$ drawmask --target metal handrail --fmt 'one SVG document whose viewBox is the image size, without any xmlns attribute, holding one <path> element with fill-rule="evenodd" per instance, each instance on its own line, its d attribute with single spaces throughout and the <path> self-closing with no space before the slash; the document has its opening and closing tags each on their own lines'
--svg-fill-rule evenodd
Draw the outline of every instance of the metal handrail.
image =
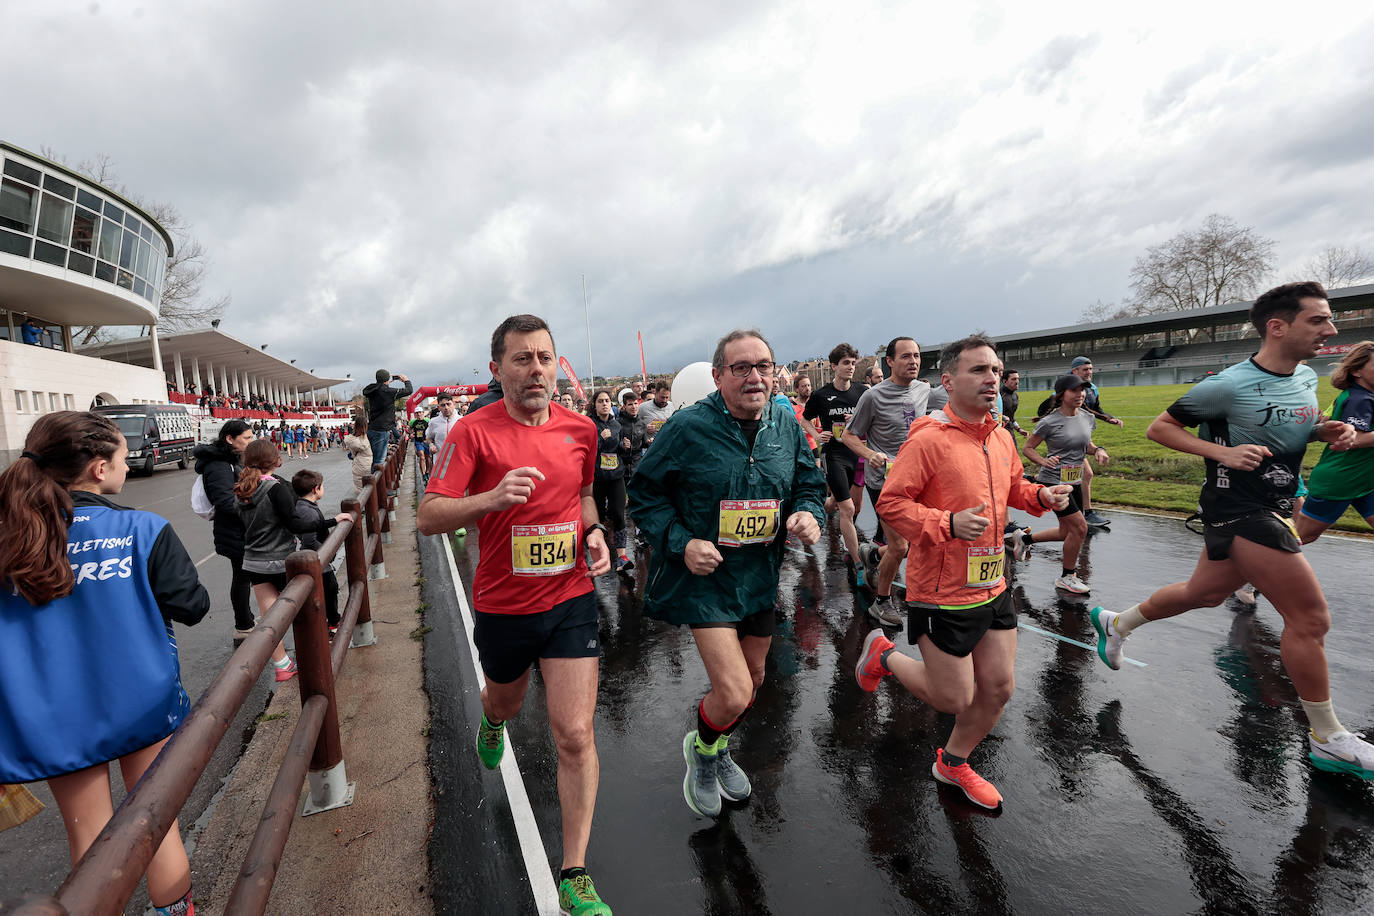
<svg viewBox="0 0 1374 916">
<path fill-rule="evenodd" d="M 54 895 L 29 897 L 14 911 L 16 916 L 61 916 L 65 914 L 119 914 L 137 886 L 159 844 L 175 820 L 289 624 L 295 637 L 302 709 L 285 761 L 278 773 L 225 912 L 260 916 L 266 907 L 305 777 L 342 769 L 342 753 L 333 683 L 356 631 L 363 638 L 355 646 L 373 644 L 367 582 L 384 564 L 378 511 L 386 517 L 395 509 L 395 486 L 403 473 L 408 440 L 404 436 L 384 462 L 381 480 L 365 477 L 358 498 L 343 500 L 340 510 L 350 514 L 316 551 L 298 551 L 287 558 L 288 584 L 223 668 Z M 321 575 L 324 563 L 332 562 L 341 546 L 346 546 L 348 596 L 332 649 L 327 631 Z"/>
</svg>

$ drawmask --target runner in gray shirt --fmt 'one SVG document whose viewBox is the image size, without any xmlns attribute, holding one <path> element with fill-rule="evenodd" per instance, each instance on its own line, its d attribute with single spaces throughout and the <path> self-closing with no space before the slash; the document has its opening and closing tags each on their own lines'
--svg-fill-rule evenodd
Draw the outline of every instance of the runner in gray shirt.
<svg viewBox="0 0 1374 916">
<path fill-rule="evenodd" d="M 865 486 L 875 507 L 885 479 L 889 460 L 894 459 L 905 440 L 911 423 L 925 414 L 932 386 L 917 378 L 920 367 L 920 349 L 910 337 L 898 337 L 890 341 L 886 350 L 886 359 L 891 371 L 890 377 L 863 393 L 845 430 L 842 441 L 852 452 L 866 459 Z M 902 627 L 902 618 L 891 598 L 891 587 L 897 571 L 907 551 L 907 542 L 880 517 L 886 543 L 881 549 L 871 544 L 859 548 L 865 564 L 866 580 L 874 587 L 875 598 L 868 610 L 869 615 L 885 626 Z"/>
<path fill-rule="evenodd" d="M 1073 594 L 1086 595 L 1090 588 L 1075 574 L 1078 558 L 1088 527 L 1083 513 L 1082 490 L 1086 454 L 1091 454 L 1101 467 L 1110 461 L 1107 450 L 1097 447 L 1092 440 L 1096 419 L 1083 407 L 1086 391 L 1084 380 L 1076 375 L 1067 375 L 1056 381 L 1052 410 L 1040 420 L 1021 448 L 1024 456 L 1039 467 L 1037 482 L 1049 485 L 1063 483 L 1073 486 L 1066 509 L 1055 511 L 1058 518 L 1057 527 L 1032 533 L 1030 529 L 1011 535 L 1014 557 L 1019 560 L 1028 559 L 1031 543 L 1063 541 L 1061 574 L 1054 582 L 1056 588 Z M 1048 453 L 1042 457 L 1037 450 L 1043 440 Z"/>
</svg>

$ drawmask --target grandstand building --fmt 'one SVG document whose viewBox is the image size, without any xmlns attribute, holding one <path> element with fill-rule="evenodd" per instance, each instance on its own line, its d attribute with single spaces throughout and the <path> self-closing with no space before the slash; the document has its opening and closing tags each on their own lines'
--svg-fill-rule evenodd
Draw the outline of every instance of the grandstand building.
<svg viewBox="0 0 1374 916">
<path fill-rule="evenodd" d="M 1095 370 L 1093 382 L 1101 387 L 1187 383 L 1246 359 L 1258 350 L 1258 335 L 1248 318 L 1250 301 L 1230 304 L 997 336 L 993 337 L 1005 366 L 1019 370 L 1022 390 L 1051 390 L 1056 379 L 1067 372 L 1072 358 L 1082 355 L 1092 359 Z M 1328 291 L 1338 336 L 1310 363 L 1319 375 L 1327 375 L 1351 344 L 1374 337 L 1374 284 Z M 943 344 L 922 344 L 922 379 L 939 384 L 939 355 Z"/>
<path fill-rule="evenodd" d="M 305 423 L 324 416 L 347 418 L 346 410 L 310 410 L 302 394 L 324 391 L 346 379 L 322 379 L 214 329 L 159 339 L 157 328 L 162 291 L 173 242 L 166 230 L 136 203 L 66 167 L 0 141 L 0 469 L 15 459 L 38 416 L 57 410 L 84 410 L 99 404 L 186 403 L 195 420 L 251 413 L 236 407 L 210 407 L 201 403 L 203 391 L 255 393 L 296 410 L 264 412 L 257 419 Z M 72 330 L 89 326 L 143 326 L 143 336 L 96 347 L 75 348 Z M 164 343 L 172 343 L 170 366 L 164 362 Z"/>
</svg>

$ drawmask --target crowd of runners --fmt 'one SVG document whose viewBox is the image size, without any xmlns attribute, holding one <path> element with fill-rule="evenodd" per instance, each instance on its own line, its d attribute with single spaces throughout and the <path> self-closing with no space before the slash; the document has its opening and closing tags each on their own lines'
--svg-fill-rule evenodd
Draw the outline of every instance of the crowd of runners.
<svg viewBox="0 0 1374 916">
<path fill-rule="evenodd" d="M 888 675 L 915 698 L 954 717 L 954 727 L 932 763 L 932 774 L 987 810 L 1000 807 L 1003 796 L 968 762 L 1012 696 L 1018 620 L 1007 587 L 1008 565 L 1026 560 L 1036 544 L 1062 544 L 1056 588 L 1066 595 L 1088 595 L 1077 561 L 1089 529 L 1110 523 L 1091 507 L 1091 474 L 1112 459 L 1093 437 L 1099 422 L 1124 424 L 1103 409 L 1088 357 L 1075 358 L 1035 416 L 1021 426 L 1018 372 L 1002 363 L 993 340 L 974 333 L 942 351 L 938 386 L 920 380 L 920 349 L 909 336 L 888 343 L 877 372 L 857 382 L 858 352 L 843 342 L 830 351 L 832 380 L 816 389 L 800 374 L 789 393 L 769 342 L 758 330 L 734 330 L 719 339 L 710 365 L 716 391 L 673 412 L 667 381 L 623 392 L 595 391 L 584 414 L 558 387 L 555 341 L 542 318 L 519 314 L 497 326 L 491 340 L 492 378 L 500 399 L 446 427 L 417 516 L 422 533 L 479 528 L 479 560 L 472 587 L 476 644 L 485 681 L 476 749 L 483 766 L 497 768 L 504 754 L 506 722 L 519 714 L 535 662 L 541 669 L 557 760 L 564 847 L 558 898 L 565 914 L 609 914 L 585 868 L 599 771 L 594 733 L 599 647 L 594 578 L 648 562 L 642 605 L 646 617 L 689 628 L 706 672 L 706 692 L 690 701 L 694 724 L 682 737 L 684 802 L 703 818 L 750 797 L 753 785 L 729 749 L 764 681 L 785 546 L 814 544 L 833 516 L 856 588 L 866 590 L 872 624 L 854 668 L 859 687 L 873 692 Z M 1352 506 L 1374 526 L 1374 342 L 1354 346 L 1332 376 L 1341 396 L 1323 412 L 1316 398 L 1317 375 L 1304 364 L 1336 334 L 1324 289 L 1316 282 L 1281 285 L 1258 298 L 1250 313 L 1261 343 L 1254 357 L 1202 381 L 1148 425 L 1148 438 L 1206 462 L 1200 505 L 1206 544 L 1192 576 L 1120 612 L 1091 608 L 1101 661 L 1117 670 L 1126 638 L 1147 622 L 1219 604 L 1248 582 L 1271 600 L 1284 622 L 1282 658 L 1309 721 L 1309 760 L 1318 768 L 1374 780 L 1374 747 L 1342 726 L 1333 707 L 1323 643 L 1331 617 L 1301 549 Z M 1325 443 L 1305 503 L 1298 502 L 1302 458 L 1310 442 Z M 920 657 L 899 651 L 887 634 L 909 626 Z M 865 498 L 880 520 L 871 536 L 856 525 Z M 1011 508 L 1055 522 L 1016 525 Z M 904 593 L 892 591 L 905 560 Z"/>
<path fill-rule="evenodd" d="M 482 685 L 476 756 L 490 770 L 502 765 L 506 723 L 519 714 L 537 663 L 555 747 L 562 834 L 559 904 L 571 916 L 610 914 L 585 867 L 600 774 L 594 732 L 601 641 L 594 579 L 647 565 L 642 606 L 646 617 L 689 629 L 705 670 L 705 690 L 682 699 L 692 724 L 681 737 L 684 802 L 707 819 L 754 792 L 730 745 L 754 708 L 777 623 L 779 577 L 788 543 L 805 551 L 833 521 L 870 625 L 853 669 L 858 686 L 871 693 L 891 675 L 895 688 L 954 718 L 931 773 L 984 809 L 999 809 L 1003 796 L 969 762 L 1013 695 L 1018 616 L 1006 586 L 1011 569 L 1039 545 L 1056 545 L 1062 562 L 1053 586 L 1067 596 L 1087 595 L 1078 556 L 1090 529 L 1110 522 L 1091 507 L 1091 475 L 1112 461 L 1095 437 L 1099 423 L 1124 424 L 1102 407 L 1090 359 L 1076 356 L 1032 418 L 1021 409 L 1019 374 L 1001 361 L 994 341 L 978 332 L 944 346 L 935 386 L 921 379 L 921 350 L 912 337 L 895 336 L 861 382 L 856 348 L 840 342 L 828 353 L 832 379 L 814 390 L 807 375 L 787 378 L 763 332 L 737 328 L 718 339 L 710 365 L 715 391 L 674 410 L 670 381 L 592 392 L 584 405 L 558 389 L 558 356 L 549 326 L 535 315 L 516 315 L 493 330 L 490 390 L 473 400 L 445 395 L 409 424 L 424 487 L 416 522 L 424 535 L 479 530 L 478 563 L 471 591 Z M 1193 574 L 1120 611 L 1091 608 L 1099 658 L 1119 670 L 1126 641 L 1146 624 L 1219 603 L 1248 586 L 1265 595 L 1283 618 L 1282 659 L 1308 720 L 1308 759 L 1320 769 L 1374 780 L 1374 747 L 1342 726 L 1332 701 L 1324 643 L 1332 618 L 1302 549 L 1352 507 L 1374 527 L 1374 341 L 1352 346 L 1331 376 L 1339 397 L 1322 409 L 1310 360 L 1336 333 L 1323 287 L 1297 282 L 1268 291 L 1250 309 L 1260 340 L 1254 356 L 1200 382 L 1148 424 L 1149 439 L 1205 461 L 1199 511 L 1205 542 Z M 92 414 L 62 413 L 35 426 L 22 456 L 0 478 L 0 739 L 0 783 L 48 778 L 67 818 L 74 861 L 95 835 L 78 819 L 109 818 L 103 807 L 82 808 L 90 764 L 119 757 L 129 773 L 141 773 L 189 705 L 175 677 L 137 685 L 158 722 L 99 720 L 49 702 L 28 659 L 4 651 L 37 624 L 59 639 L 114 596 L 141 609 L 140 639 L 155 649 L 176 620 L 194 624 L 209 607 L 183 546 L 155 515 L 120 510 L 106 498 L 122 486 L 127 451 L 117 430 Z M 286 582 L 282 565 L 297 536 L 322 538 L 336 521 L 320 513 L 321 475 L 304 469 L 286 486 L 271 473 L 284 461 L 278 446 L 231 420 L 215 447 L 197 457 L 215 515 L 216 550 L 234 558 L 237 627 L 251 626 L 248 591 L 266 608 Z M 345 446 L 354 457 L 355 483 L 379 461 L 396 430 L 395 401 L 413 390 L 408 378 L 380 369 Z M 148 874 L 159 912 L 189 911 L 189 872 L 173 827 Z M 127 543 L 142 578 L 64 561 L 77 528 L 108 546 Z M 94 743 L 74 749 L 42 729 L 5 730 L 38 714 L 92 733 Z M 125 679 L 121 670 L 82 671 L 86 657 L 73 653 L 70 677 Z M 1311 442 L 1324 445 L 1305 487 L 1302 459 Z M 292 677 L 294 666 L 280 645 L 274 655 L 279 679 Z M 879 518 L 872 533 L 858 527 L 865 499 Z M 906 628 L 917 652 L 900 652 L 889 635 Z M 1037 520 L 1018 525 L 1011 509 Z"/>
</svg>

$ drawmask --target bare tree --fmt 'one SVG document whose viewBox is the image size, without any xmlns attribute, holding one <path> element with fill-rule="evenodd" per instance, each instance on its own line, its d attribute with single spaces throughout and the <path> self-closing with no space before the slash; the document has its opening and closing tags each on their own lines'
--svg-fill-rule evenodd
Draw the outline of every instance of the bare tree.
<svg viewBox="0 0 1374 916">
<path fill-rule="evenodd" d="M 1079 322 L 1097 322 L 1125 318 L 1137 313 L 1130 304 L 1108 302 L 1098 299 L 1092 305 L 1085 307 L 1079 317 Z"/>
<path fill-rule="evenodd" d="M 78 173 L 134 202 L 167 231 L 173 242 L 173 251 L 167 261 L 159 309 L 158 327 L 167 333 L 206 327 L 211 320 L 222 317 L 230 301 L 228 294 L 206 300 L 203 287 L 209 261 L 206 251 L 176 208 L 169 203 L 145 201 L 128 192 L 119 179 L 110 156 L 102 153 L 69 167 Z M 72 333 L 79 346 L 102 340 L 105 335 L 103 325 L 75 328 Z M 39 154 L 53 161 L 65 163 L 61 155 L 49 147 L 41 146 Z"/>
<path fill-rule="evenodd" d="M 1149 248 L 1135 263 L 1130 272 L 1131 286 L 1136 295 L 1135 310 L 1142 314 L 1199 308 L 1252 298 L 1272 268 L 1274 242 L 1224 216 L 1212 213 L 1199 229 L 1181 233 L 1163 244 Z"/>
<path fill-rule="evenodd" d="M 1368 252 L 1357 248 L 1340 245 L 1328 245 L 1307 262 L 1303 270 L 1303 279 L 1316 279 L 1329 289 L 1355 285 L 1374 277 L 1374 257 Z"/>
</svg>

